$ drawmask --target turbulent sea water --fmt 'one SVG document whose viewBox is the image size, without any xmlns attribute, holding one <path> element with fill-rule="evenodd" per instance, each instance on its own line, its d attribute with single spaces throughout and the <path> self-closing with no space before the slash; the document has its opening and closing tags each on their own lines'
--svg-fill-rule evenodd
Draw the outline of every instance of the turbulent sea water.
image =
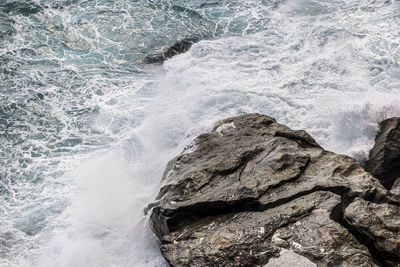
<svg viewBox="0 0 400 267">
<path fill-rule="evenodd" d="M 363 160 L 373 143 L 378 121 L 391 116 L 400 116 L 400 0 L 176 0 L 1 0 L 0 5 L 0 266 L 167 266 L 158 250 L 158 244 L 148 227 L 148 219 L 143 214 L 143 208 L 154 198 L 165 165 L 201 132 L 206 131 L 219 119 L 250 112 L 267 114 L 295 129 L 305 129 L 325 148 Z M 167 60 L 162 66 L 142 63 L 146 55 L 159 53 L 183 38 L 194 38 L 200 40 L 187 52 Z"/>
</svg>

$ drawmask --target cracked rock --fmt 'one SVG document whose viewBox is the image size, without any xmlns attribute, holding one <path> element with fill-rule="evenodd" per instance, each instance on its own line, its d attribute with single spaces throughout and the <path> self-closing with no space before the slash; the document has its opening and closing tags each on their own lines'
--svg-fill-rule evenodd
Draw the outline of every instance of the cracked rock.
<svg viewBox="0 0 400 267">
<path fill-rule="evenodd" d="M 161 240 L 163 244 L 161 250 L 172 266 L 262 266 L 268 263 L 270 258 L 279 256 L 279 252 L 283 249 L 292 251 L 298 255 L 302 255 L 314 263 L 331 264 L 341 263 L 356 266 L 368 266 L 373 260 L 366 247 L 358 243 L 356 239 L 344 228 L 338 223 L 332 220 L 329 215 L 333 208 L 340 203 L 340 196 L 330 192 L 315 192 L 292 201 L 275 208 L 269 209 L 263 212 L 240 212 L 204 218 L 195 223 L 184 227 L 166 236 Z"/>
<path fill-rule="evenodd" d="M 296 131 L 276 122 L 273 118 L 258 114 L 249 114 L 227 119 L 217 123 L 211 132 L 200 135 L 194 143 L 168 164 L 162 179 L 162 186 L 155 202 L 149 205 L 153 230 L 162 242 L 161 250 L 167 261 L 173 266 L 268 266 L 287 257 L 301 257 L 318 266 L 373 266 L 393 264 L 397 259 L 386 262 L 381 257 L 387 249 L 367 237 L 371 232 L 359 231 L 342 216 L 348 205 L 357 199 L 378 205 L 396 205 L 397 201 L 372 175 L 367 172 L 352 158 L 326 151 L 318 145 L 314 139 L 304 131 Z M 377 233 L 372 232 L 373 236 L 378 237 Z"/>
</svg>

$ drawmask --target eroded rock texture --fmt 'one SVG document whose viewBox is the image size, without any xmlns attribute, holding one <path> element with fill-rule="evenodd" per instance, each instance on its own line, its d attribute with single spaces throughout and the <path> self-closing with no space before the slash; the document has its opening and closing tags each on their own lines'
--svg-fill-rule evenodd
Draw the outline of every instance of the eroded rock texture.
<svg viewBox="0 0 400 267">
<path fill-rule="evenodd" d="M 273 266 L 278 263 L 294 261 L 302 262 L 307 266 L 396 266 L 398 259 L 395 255 L 398 248 L 398 226 L 389 221 L 384 234 L 372 227 L 378 221 L 393 216 L 399 218 L 398 201 L 377 180 L 364 170 L 354 159 L 323 150 L 310 135 L 303 131 L 296 131 L 278 123 L 271 117 L 258 114 L 250 114 L 227 119 L 218 123 L 211 132 L 199 136 L 191 147 L 169 163 L 163 177 L 162 186 L 155 202 L 150 205 L 153 230 L 162 242 L 161 251 L 171 266 Z M 363 225 L 363 213 L 357 210 L 368 210 L 364 204 L 390 206 L 384 216 L 378 215 Z M 380 238 L 389 236 L 391 243 L 379 242 Z"/>
<path fill-rule="evenodd" d="M 390 189 L 397 178 L 400 178 L 400 118 L 391 118 L 383 121 L 379 124 L 380 130 L 375 140 L 375 144 L 370 152 L 369 159 L 366 163 L 366 170 L 379 179 L 386 188 Z"/>
</svg>

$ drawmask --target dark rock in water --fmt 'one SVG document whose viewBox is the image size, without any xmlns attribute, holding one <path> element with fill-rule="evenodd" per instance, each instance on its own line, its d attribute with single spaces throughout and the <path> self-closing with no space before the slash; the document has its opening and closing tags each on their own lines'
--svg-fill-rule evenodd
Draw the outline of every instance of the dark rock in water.
<svg viewBox="0 0 400 267">
<path fill-rule="evenodd" d="M 45 99 L 44 98 L 44 95 L 41 93 L 37 93 L 36 96 L 41 100 Z"/>
<path fill-rule="evenodd" d="M 346 217 L 352 209 L 367 203 L 397 207 L 398 201 L 373 177 L 368 173 L 352 158 L 326 151 L 319 146 L 313 138 L 304 131 L 296 131 L 278 123 L 271 117 L 258 114 L 249 114 L 220 121 L 211 132 L 199 136 L 194 144 L 169 163 L 164 174 L 161 188 L 155 203 L 150 205 L 153 230 L 161 240 L 161 251 L 171 266 L 287 266 L 291 262 L 298 262 L 294 266 L 392 266 L 398 259 L 393 256 L 396 233 L 392 228 L 393 244 L 382 245 L 375 238 L 381 237 L 380 232 L 359 230 L 355 221 L 362 220 L 362 213 Z M 400 216 L 394 209 L 392 216 Z M 365 202 L 359 204 L 359 199 Z"/>
<path fill-rule="evenodd" d="M 185 52 L 188 51 L 193 44 L 199 40 L 196 38 L 190 38 L 188 39 L 184 39 L 179 41 L 175 43 L 163 52 L 163 53 L 159 54 L 147 55 L 144 59 L 143 61 L 148 64 L 160 64 L 164 62 L 166 60 L 173 57 L 174 56 Z"/>
<path fill-rule="evenodd" d="M 379 179 L 384 186 L 389 189 L 391 188 L 395 180 L 400 177 L 400 118 L 393 118 L 382 121 L 379 125 L 381 129 L 375 140 L 375 144 L 370 152 L 369 159 L 366 163 L 366 170 L 370 172 L 374 176 Z"/>
</svg>

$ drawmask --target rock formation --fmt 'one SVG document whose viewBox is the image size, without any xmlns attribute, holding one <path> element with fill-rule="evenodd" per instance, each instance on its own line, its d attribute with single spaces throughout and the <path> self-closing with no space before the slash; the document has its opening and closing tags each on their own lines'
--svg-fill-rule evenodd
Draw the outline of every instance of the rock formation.
<svg viewBox="0 0 400 267">
<path fill-rule="evenodd" d="M 400 178 L 400 118 L 393 118 L 382 121 L 379 125 L 380 130 L 375 140 L 375 144 L 370 152 L 369 159 L 366 163 L 366 170 L 370 172 L 374 176 L 379 179 L 384 186 L 389 189 L 391 188 L 396 178 Z"/>
<path fill-rule="evenodd" d="M 171 266 L 286 266 L 291 262 L 296 262 L 296 266 L 396 266 L 400 263 L 399 250 L 400 220 L 399 201 L 352 158 L 326 151 L 306 132 L 293 130 L 276 122 L 273 118 L 258 114 L 249 114 L 220 121 L 211 132 L 200 135 L 194 143 L 168 164 L 162 180 L 162 186 L 155 202 L 147 207 L 151 214 L 152 228 L 161 241 L 161 251 Z"/>
</svg>

